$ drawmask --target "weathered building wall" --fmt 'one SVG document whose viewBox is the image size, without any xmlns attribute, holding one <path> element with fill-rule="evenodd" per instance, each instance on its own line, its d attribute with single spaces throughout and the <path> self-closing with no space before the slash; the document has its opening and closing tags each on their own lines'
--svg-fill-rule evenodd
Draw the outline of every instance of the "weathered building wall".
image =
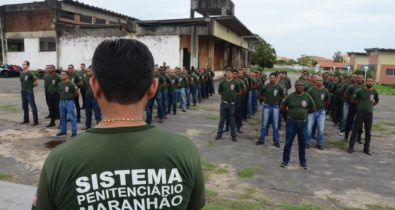
<svg viewBox="0 0 395 210">
<path fill-rule="evenodd" d="M 46 31 L 53 30 L 53 25 L 52 20 L 53 18 L 50 10 L 40 10 L 36 11 L 23 11 L 9 12 L 5 13 L 4 26 L 5 32 L 18 32 L 39 31 Z"/>
<path fill-rule="evenodd" d="M 157 36 L 140 36 L 136 37 L 136 39 L 142 42 L 147 45 L 147 46 L 151 52 L 154 58 L 154 62 L 157 64 L 162 64 L 162 62 L 166 62 L 170 67 L 181 66 L 180 59 L 180 36 L 178 35 L 171 36 L 163 35 L 159 35 Z"/>
<path fill-rule="evenodd" d="M 25 38 L 24 41 L 24 52 L 8 52 L 7 55 L 7 63 L 20 65 L 24 62 L 22 61 L 28 60 L 30 63 L 30 68 L 33 69 L 45 69 L 45 65 L 49 64 L 53 64 L 56 65 L 56 51 L 46 52 L 40 52 L 39 49 L 39 38 Z"/>
</svg>

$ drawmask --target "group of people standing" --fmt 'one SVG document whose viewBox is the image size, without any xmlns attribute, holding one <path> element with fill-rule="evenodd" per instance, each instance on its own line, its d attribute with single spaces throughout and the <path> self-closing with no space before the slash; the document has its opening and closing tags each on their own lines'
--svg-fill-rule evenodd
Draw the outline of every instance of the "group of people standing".
<svg viewBox="0 0 395 210">
<path fill-rule="evenodd" d="M 146 106 L 146 123 L 151 125 L 152 119 L 152 115 L 155 102 L 156 102 L 158 122 L 162 124 L 164 119 L 167 119 L 167 115 L 171 113 L 175 116 L 180 107 L 183 113 L 192 106 L 196 106 L 197 103 L 201 103 L 205 99 L 207 99 L 215 93 L 214 82 L 215 73 L 210 67 L 195 69 L 192 65 L 191 69 L 176 67 L 172 70 L 164 61 L 162 66 L 154 65 L 154 79 L 158 80 L 158 88 L 154 97 L 149 100 Z"/>
<path fill-rule="evenodd" d="M 75 71 L 73 64 L 68 65 L 67 71 L 61 71 L 60 74 L 55 71 L 55 65 L 47 65 L 44 77 L 44 86 L 46 102 L 49 110 L 49 115 L 45 118 L 50 118 L 50 123 L 45 127 L 51 127 L 56 126 L 55 121 L 60 118 L 59 133 L 55 134 L 58 136 L 62 136 L 67 134 L 67 121 L 71 121 L 71 136 L 74 137 L 77 133 L 77 123 L 81 122 L 81 109 L 85 109 L 86 120 L 84 129 L 89 129 L 92 125 L 92 112 L 94 112 L 96 121 L 97 123 L 101 121 L 101 113 L 100 108 L 94 95 L 89 83 L 89 80 L 93 73 L 91 67 L 87 68 L 84 63 L 82 63 L 80 72 Z M 29 123 L 29 114 L 28 104 L 32 108 L 34 122 L 33 126 L 39 125 L 38 118 L 37 107 L 35 101 L 33 87 L 39 86 L 38 78 L 29 68 L 30 64 L 28 60 L 23 63 L 23 71 L 20 75 L 21 87 L 22 105 L 24 113 L 24 119 L 21 124 Z M 79 98 L 81 96 L 83 103 L 81 108 Z"/>
<path fill-rule="evenodd" d="M 247 92 L 249 96 L 255 89 L 258 98 L 253 98 L 252 105 L 259 99 L 263 104 L 260 134 L 256 145 L 264 144 L 271 123 L 273 138 L 275 147 L 281 148 L 279 130 L 281 129 L 282 119 L 286 122 L 285 141 L 283 156 L 282 167 L 287 167 L 294 138 L 298 136 L 300 166 L 308 170 L 305 152 L 310 147 L 312 137 L 317 140 L 316 147 L 320 150 L 324 150 L 324 136 L 326 113 L 330 114 L 332 121 L 339 126 L 340 131 L 339 135 L 345 134 L 345 139 L 348 140 L 351 131 L 348 152 L 354 152 L 354 145 L 356 141 L 361 142 L 362 124 L 365 129 L 365 142 L 363 152 L 371 156 L 370 146 L 372 119 L 372 107 L 379 103 L 378 93 L 373 88 L 373 79 L 354 74 L 349 80 L 338 75 L 331 75 L 327 73 L 320 73 L 310 74 L 306 71 L 295 83 L 295 92 L 288 94 L 288 91 L 291 87 L 291 80 L 284 71 L 270 73 L 268 84 L 263 80 L 251 89 L 251 85 L 248 81 L 250 77 L 248 73 L 229 70 L 226 73 L 226 77 L 219 85 L 218 91 L 221 96 L 220 113 L 220 120 L 217 133 L 216 140 L 221 139 L 225 122 L 229 121 L 233 141 L 237 141 L 235 130 L 239 131 L 238 116 L 243 111 L 236 111 L 238 102 L 243 101 L 242 96 Z"/>
</svg>

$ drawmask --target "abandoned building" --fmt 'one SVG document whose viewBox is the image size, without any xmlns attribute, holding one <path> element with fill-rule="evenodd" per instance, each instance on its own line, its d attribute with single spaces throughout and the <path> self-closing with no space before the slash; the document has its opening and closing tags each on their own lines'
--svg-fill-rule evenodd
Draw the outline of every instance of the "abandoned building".
<svg viewBox="0 0 395 210">
<path fill-rule="evenodd" d="M 70 0 L 59 1 L 53 0 L 22 4 L 4 5 L 0 7 L 0 27 L 3 59 L 3 63 L 20 64 L 25 60 L 30 60 L 32 69 L 43 69 L 46 64 L 54 64 L 60 69 L 65 69 L 69 63 L 78 67 L 80 63 L 90 64 L 93 53 L 97 45 L 105 39 L 126 38 L 131 38 L 139 40 L 146 44 L 152 52 L 156 63 L 160 64 L 165 61 L 170 67 L 183 66 L 189 68 L 193 65 L 195 68 L 211 66 L 214 70 L 221 70 L 228 66 L 233 67 L 249 66 L 251 54 L 254 50 L 255 43 L 259 41 L 259 37 L 254 34 L 234 16 L 234 3 L 230 0 L 191 0 L 191 14 L 189 18 L 164 20 L 140 20 L 136 18 L 93 6 Z M 195 17 L 195 13 L 199 13 L 203 17 Z"/>
</svg>

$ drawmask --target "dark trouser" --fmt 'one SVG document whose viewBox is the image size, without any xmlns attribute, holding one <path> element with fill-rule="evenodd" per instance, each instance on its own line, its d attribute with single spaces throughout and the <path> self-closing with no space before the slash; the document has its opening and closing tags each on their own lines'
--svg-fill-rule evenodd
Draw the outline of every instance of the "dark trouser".
<svg viewBox="0 0 395 210">
<path fill-rule="evenodd" d="M 190 106 L 190 94 L 191 88 L 190 87 L 186 87 L 185 89 L 186 101 L 186 106 L 188 110 Z"/>
<path fill-rule="evenodd" d="M 217 133 L 218 136 L 222 136 L 224 124 L 225 124 L 225 120 L 229 117 L 230 124 L 231 134 L 232 137 L 236 137 L 236 130 L 234 114 L 235 114 L 235 104 L 233 103 L 234 104 L 229 103 L 221 102 L 220 109 L 220 118 L 219 125 Z"/>
<path fill-rule="evenodd" d="M 357 110 L 356 109 L 356 105 L 355 105 L 351 103 L 349 107 L 349 109 L 346 121 L 345 130 L 345 139 L 348 139 L 349 133 L 353 128 L 354 121 Z"/>
<path fill-rule="evenodd" d="M 349 149 L 353 149 L 358 134 L 362 128 L 362 124 L 364 124 L 365 132 L 365 138 L 364 151 L 369 151 L 370 147 L 371 135 L 372 122 L 373 118 L 373 113 L 371 112 L 362 112 L 358 111 L 356 115 L 355 121 L 355 125 L 353 130 L 351 136 L 349 144 Z"/>
<path fill-rule="evenodd" d="M 197 92 L 197 98 L 199 103 L 201 103 L 201 100 L 203 96 L 202 95 L 202 87 L 201 83 L 198 83 L 197 86 L 197 90 L 196 88 Z"/>
<path fill-rule="evenodd" d="M 38 114 L 36 105 L 34 97 L 34 93 L 33 90 L 22 90 L 21 92 L 22 106 L 24 114 L 24 122 L 29 122 L 29 110 L 28 108 L 29 104 L 32 110 L 34 123 L 34 124 L 38 124 Z"/>
<path fill-rule="evenodd" d="M 193 105 L 196 106 L 196 99 L 197 99 L 196 97 L 197 85 L 193 84 L 195 85 L 192 85 L 190 91 L 190 95 L 192 95 Z M 191 96 L 188 96 L 188 100 L 190 97 Z"/>
<path fill-rule="evenodd" d="M 102 120 L 101 115 L 101 111 L 98 103 L 96 98 L 93 96 L 86 95 L 85 100 L 85 106 L 86 104 L 85 110 L 86 118 L 85 127 L 87 128 L 91 128 L 92 120 L 92 111 L 94 112 L 96 121 L 97 123 L 101 121 Z"/>
<path fill-rule="evenodd" d="M 210 85 L 211 87 L 210 81 L 206 81 L 206 99 L 207 97 L 208 99 L 209 95 L 213 95 L 211 94 Z"/>
<path fill-rule="evenodd" d="M 169 89 L 168 92 L 168 105 L 167 109 L 169 114 L 171 110 L 171 106 L 173 109 L 173 114 L 175 114 L 177 109 L 177 97 L 176 90 L 173 90 Z"/>
<path fill-rule="evenodd" d="M 240 129 L 242 125 L 242 105 L 241 107 L 242 101 L 242 97 L 240 96 L 241 97 L 237 97 L 235 107 L 235 112 L 234 116 L 235 116 L 236 129 L 239 130 L 240 130 Z"/>
<path fill-rule="evenodd" d="M 165 116 L 167 115 L 167 111 L 168 95 L 168 91 L 167 89 L 163 89 L 162 91 L 161 89 L 162 97 L 162 107 L 163 115 Z"/>
<path fill-rule="evenodd" d="M 74 103 L 76 108 L 77 114 L 77 122 L 79 122 L 81 117 L 81 114 L 80 109 L 81 111 L 79 100 L 79 95 L 78 97 L 74 97 Z"/>
<path fill-rule="evenodd" d="M 301 121 L 297 121 L 290 118 L 288 118 L 286 125 L 286 142 L 284 147 L 283 158 L 283 162 L 284 164 L 288 164 L 290 159 L 291 150 L 294 139 L 296 135 L 298 136 L 299 156 L 299 160 L 301 165 L 302 165 L 306 164 L 305 149 L 305 138 L 307 126 L 307 120 Z"/>
<path fill-rule="evenodd" d="M 45 89 L 45 95 L 46 103 L 48 108 L 48 112 L 49 114 L 47 115 L 51 117 L 51 113 L 49 101 L 49 95 L 47 91 Z"/>
<path fill-rule="evenodd" d="M 212 79 L 210 79 L 209 82 L 210 91 L 210 95 L 211 97 L 214 93 L 215 94 L 214 80 Z"/>
<path fill-rule="evenodd" d="M 246 120 L 247 118 L 248 113 L 247 110 L 247 98 L 248 98 L 244 93 L 241 97 L 241 101 L 242 115 L 243 120 Z"/>
<path fill-rule="evenodd" d="M 152 116 L 154 104 L 154 103 L 156 99 L 157 105 L 158 115 L 159 119 L 163 119 L 164 116 L 162 106 L 161 107 L 162 101 L 162 95 L 160 91 L 157 91 L 154 97 L 148 101 L 146 108 L 146 111 L 147 115 L 146 122 L 147 124 L 151 124 L 152 120 Z"/>
<path fill-rule="evenodd" d="M 258 95 L 257 90 L 252 90 L 251 103 L 251 111 L 254 116 L 258 108 L 257 97 Z"/>
<path fill-rule="evenodd" d="M 50 124 L 54 124 L 56 119 L 59 119 L 59 104 L 60 96 L 58 92 L 48 92 L 46 93 L 48 96 L 48 101 L 47 99 L 49 110 L 49 114 L 51 118 L 51 120 Z"/>
<path fill-rule="evenodd" d="M 207 86 L 206 83 L 207 85 L 206 81 L 203 81 L 201 84 L 201 96 L 204 100 L 205 99 L 207 98 L 207 94 L 206 87 Z"/>
<path fill-rule="evenodd" d="M 86 91 L 85 87 L 81 87 L 80 90 L 82 101 L 82 108 L 85 108 L 86 100 Z"/>
</svg>

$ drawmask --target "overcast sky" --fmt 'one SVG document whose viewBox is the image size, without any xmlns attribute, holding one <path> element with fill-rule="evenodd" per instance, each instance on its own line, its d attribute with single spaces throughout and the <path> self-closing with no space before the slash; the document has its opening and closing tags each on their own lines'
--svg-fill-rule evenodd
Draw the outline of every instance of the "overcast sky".
<svg viewBox="0 0 395 210">
<path fill-rule="evenodd" d="M 321 56 L 331 58 L 335 51 L 350 52 L 364 52 L 364 48 L 395 48 L 395 0 L 232 0 L 235 4 L 235 14 L 252 32 L 260 35 L 276 49 L 277 55 L 296 58 L 303 54 Z M 107 9 L 143 20 L 183 18 L 189 18 L 190 0 L 79 0 L 81 2 Z M 0 5 L 7 4 L 29 2 L 28 0 L 0 0 Z"/>
</svg>

